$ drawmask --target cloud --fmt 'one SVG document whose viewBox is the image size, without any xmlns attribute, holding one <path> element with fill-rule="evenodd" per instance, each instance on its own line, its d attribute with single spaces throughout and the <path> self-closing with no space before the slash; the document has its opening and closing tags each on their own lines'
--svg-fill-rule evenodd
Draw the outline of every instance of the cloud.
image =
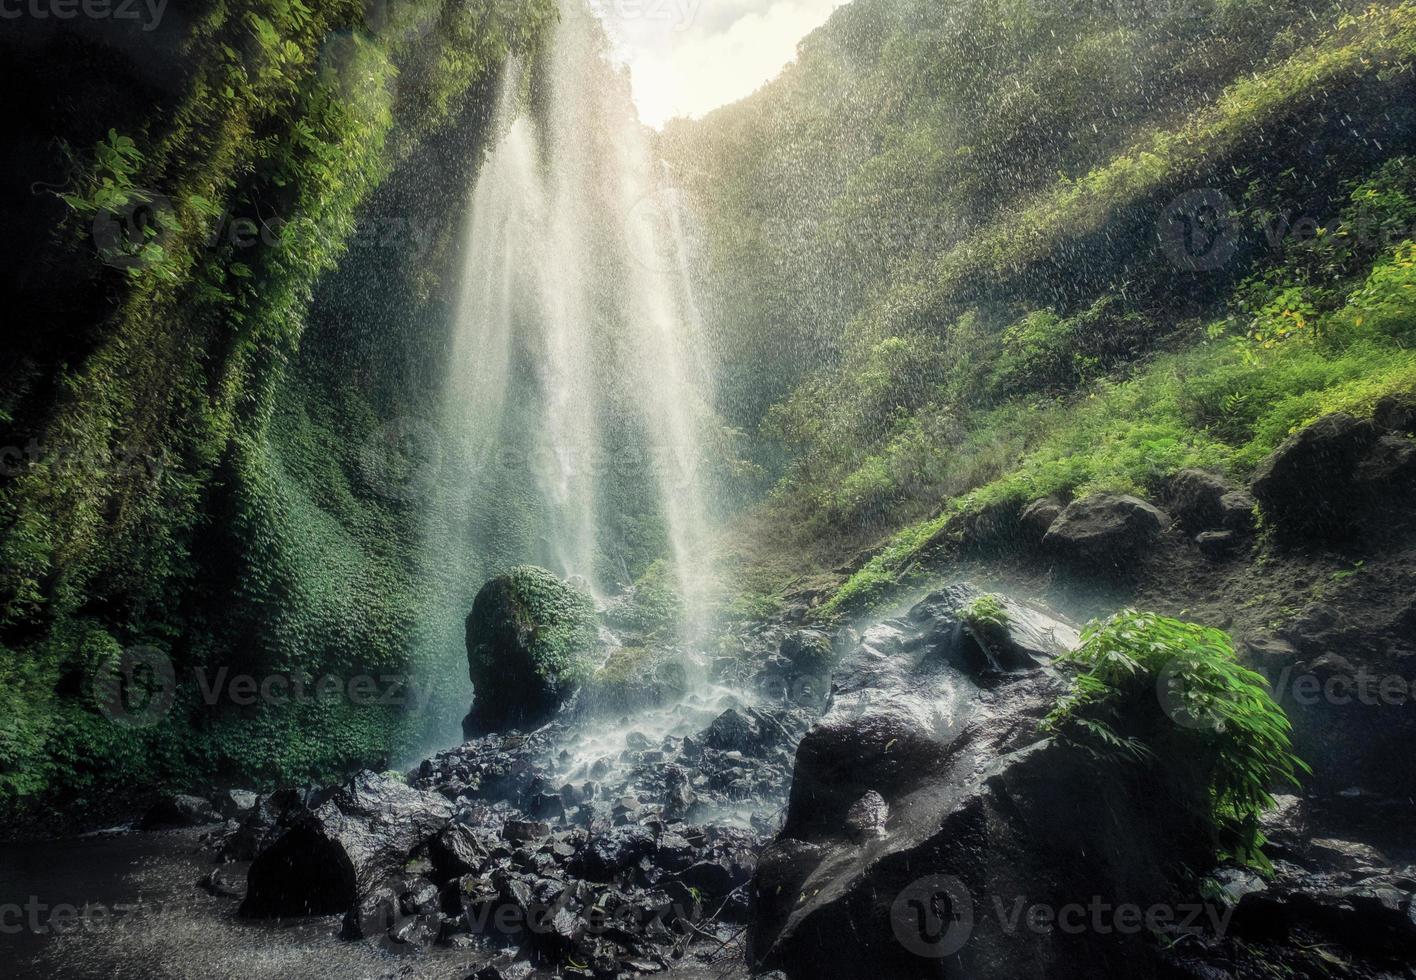
<svg viewBox="0 0 1416 980">
<path fill-rule="evenodd" d="M 794 58 L 797 43 L 827 19 L 845 0 L 592 0 L 615 42 L 617 56 L 628 65 L 641 119 L 657 128 L 674 116 L 698 116 L 746 96 L 777 75 Z"/>
</svg>

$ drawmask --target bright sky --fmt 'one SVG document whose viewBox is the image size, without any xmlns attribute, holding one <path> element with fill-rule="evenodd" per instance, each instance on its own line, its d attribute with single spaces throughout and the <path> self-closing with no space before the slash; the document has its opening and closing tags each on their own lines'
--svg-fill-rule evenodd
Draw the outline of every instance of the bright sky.
<svg viewBox="0 0 1416 980">
<path fill-rule="evenodd" d="M 752 93 L 794 59 L 797 42 L 828 19 L 831 12 L 847 0 L 589 0 L 606 24 L 622 59 L 630 68 L 635 99 L 644 122 L 657 128 L 676 115 L 699 116 Z"/>
</svg>

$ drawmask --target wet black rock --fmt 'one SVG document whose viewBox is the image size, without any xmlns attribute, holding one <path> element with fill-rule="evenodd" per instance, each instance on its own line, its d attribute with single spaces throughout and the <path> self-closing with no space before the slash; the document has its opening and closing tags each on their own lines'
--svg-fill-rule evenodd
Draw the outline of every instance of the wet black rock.
<svg viewBox="0 0 1416 980">
<path fill-rule="evenodd" d="M 141 829 L 154 829 L 198 826 L 222 822 L 222 815 L 207 800 L 199 797 L 180 794 L 168 794 L 157 801 L 145 814 L 141 822 Z"/>
<path fill-rule="evenodd" d="M 1225 494 L 1220 500 L 1221 521 L 1220 525 L 1222 529 L 1231 531 L 1240 536 L 1247 536 L 1254 532 L 1257 520 L 1256 510 L 1258 503 L 1252 494 L 1243 490 L 1235 490 Z"/>
<path fill-rule="evenodd" d="M 345 913 L 381 882 L 402 870 L 414 852 L 440 832 L 452 816 L 453 808 L 442 796 L 414 789 L 393 778 L 368 771 L 361 773 L 314 809 L 290 811 L 278 838 L 254 860 L 248 875 L 248 890 L 241 912 L 250 917 Z"/>
<path fill-rule="evenodd" d="M 1110 493 L 1100 493 L 1072 502 L 1051 526 L 1043 539 L 1044 546 L 1063 560 L 1080 567 L 1097 566 L 1116 566 L 1132 558 L 1151 545 L 1170 524 L 1169 516 L 1150 504 L 1134 496 Z"/>
<path fill-rule="evenodd" d="M 759 756 L 771 749 L 785 746 L 794 740 L 787 712 L 776 712 L 753 708 L 729 708 L 699 735 L 702 743 L 710 748 L 725 752 L 740 752 L 747 756 Z"/>
<path fill-rule="evenodd" d="M 852 839 L 860 842 L 886 837 L 886 827 L 889 817 L 889 805 L 879 793 L 871 789 L 847 811 L 846 820 L 847 832 Z"/>
<path fill-rule="evenodd" d="M 1207 471 L 1196 469 L 1186 469 L 1178 472 L 1171 478 L 1167 503 L 1168 510 L 1183 530 L 1192 535 L 1204 531 L 1224 528 L 1224 509 L 1222 501 L 1233 489 L 1222 477 Z"/>
<path fill-rule="evenodd" d="M 1186 842 L 1203 838 L 1156 785 L 1095 769 L 1086 755 L 1039 737 L 1038 724 L 1066 686 L 1046 662 L 1076 639 L 1069 625 L 1029 610 L 1027 634 L 1052 639 L 1039 664 L 1005 668 L 1000 657 L 983 660 L 961 648 L 971 642 L 957 611 L 972 590 L 958 589 L 929 599 L 907 618 L 873 627 L 837 673 L 831 707 L 800 744 L 785 827 L 761 861 L 753 888 L 752 959 L 755 968 L 822 977 L 923 976 L 940 958 L 941 929 L 930 928 L 942 902 L 962 914 L 963 904 L 1007 896 L 1059 906 L 1079 895 L 1102 895 L 1109 903 L 1163 901 L 1175 891 L 1161 870 L 1189 857 Z M 981 978 L 1134 974 L 1138 944 L 1105 937 L 1009 929 L 982 913 L 946 958 L 958 975 Z M 872 790 L 889 809 L 884 838 L 852 832 L 864 812 L 879 813 Z"/>
<path fill-rule="evenodd" d="M 1024 508 L 1019 518 L 1019 524 L 1030 544 L 1039 542 L 1060 516 L 1067 505 L 1061 498 L 1050 496 L 1033 501 Z"/>
<path fill-rule="evenodd" d="M 1240 540 L 1234 531 L 1225 530 L 1223 531 L 1205 531 L 1196 536 L 1195 541 L 1201 553 L 1212 560 L 1221 560 L 1232 554 L 1240 544 Z"/>
<path fill-rule="evenodd" d="M 1280 532 L 1291 537 L 1335 538 L 1370 525 L 1382 534 L 1389 533 L 1384 519 L 1401 510 L 1416 484 L 1416 440 L 1401 431 L 1382 431 L 1404 421 L 1399 406 L 1392 402 L 1380 423 L 1362 420 L 1341 412 L 1324 417 L 1289 438 L 1257 469 L 1253 484 L 1254 495 Z"/>
<path fill-rule="evenodd" d="M 637 826 L 624 826 L 614 828 L 593 836 L 578 857 L 574 867 L 575 872 L 592 881 L 609 882 L 618 874 L 635 864 L 640 858 L 653 853 L 657 845 L 653 833 L 645 828 Z"/>
<path fill-rule="evenodd" d="M 255 807 L 260 797 L 256 792 L 240 789 L 228 789 L 217 793 L 213 799 L 213 803 L 221 816 L 227 819 L 244 819 Z"/>
<path fill-rule="evenodd" d="M 430 859 L 441 876 L 449 878 L 478 872 L 484 867 L 497 844 L 496 835 L 489 830 L 473 827 L 460 823 L 454 823 L 443 829 L 430 843 L 428 851 Z"/>
</svg>

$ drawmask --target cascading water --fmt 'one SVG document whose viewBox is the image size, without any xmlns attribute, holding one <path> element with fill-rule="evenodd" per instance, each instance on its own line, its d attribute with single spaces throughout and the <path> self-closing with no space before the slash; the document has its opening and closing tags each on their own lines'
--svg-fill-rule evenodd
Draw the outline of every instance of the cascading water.
<svg viewBox="0 0 1416 980">
<path fill-rule="evenodd" d="M 423 617 L 423 688 L 440 691 L 426 734 L 439 740 L 467 708 L 462 623 L 483 581 L 517 564 L 535 563 L 581 582 L 602 599 L 628 584 L 656 559 L 666 558 L 681 597 L 680 636 L 702 634 L 713 578 L 709 558 L 709 487 L 701 435 L 713 421 L 707 394 L 712 381 L 700 347 L 700 323 L 689 280 L 691 219 L 679 208 L 671 179 L 636 114 L 627 79 L 609 60 L 603 27 L 577 0 L 565 0 L 561 22 L 533 65 L 511 63 L 494 114 L 490 149 L 478 172 L 463 236 L 456 323 L 448 351 L 441 414 L 428 439 L 441 453 L 427 506 L 423 567 L 428 581 L 439 583 Z"/>
<path fill-rule="evenodd" d="M 565 576 L 582 578 L 598 595 L 626 579 L 638 542 L 625 543 L 625 525 L 652 524 L 676 569 L 690 626 L 702 623 L 707 516 L 700 434 L 709 410 L 703 394 L 709 381 L 697 344 L 697 318 L 688 284 L 682 215 L 670 211 L 665 176 L 634 110 L 625 80 L 607 61 L 601 27 L 568 4 L 565 16 L 533 72 L 509 72 L 494 129 L 501 135 L 480 171 L 466 238 L 457 331 L 448 367 L 445 429 L 467 436 L 481 494 L 457 488 L 442 501 L 462 510 L 460 525 L 469 547 L 489 552 L 485 536 L 523 537 L 520 559 L 542 563 Z M 475 512 L 502 509 L 499 520 Z"/>
</svg>

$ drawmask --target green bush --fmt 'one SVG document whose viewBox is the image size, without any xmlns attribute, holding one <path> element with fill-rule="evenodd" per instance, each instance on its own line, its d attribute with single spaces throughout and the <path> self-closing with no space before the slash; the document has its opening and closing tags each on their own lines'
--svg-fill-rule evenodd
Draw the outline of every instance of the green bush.
<svg viewBox="0 0 1416 980">
<path fill-rule="evenodd" d="M 1295 784 L 1299 773 L 1310 771 L 1291 751 L 1289 720 L 1269 694 L 1263 677 L 1239 664 L 1230 638 L 1223 631 L 1128 609 L 1102 621 L 1087 625 L 1079 649 L 1059 659 L 1059 663 L 1077 670 L 1070 690 L 1044 721 L 1044 729 L 1095 756 L 1102 764 L 1131 763 L 1158 767 L 1181 801 L 1192 807 L 1212 831 L 1219 855 L 1266 869 L 1258 818 L 1274 803 L 1270 790 L 1278 784 Z"/>
<path fill-rule="evenodd" d="M 664 635 L 677 629 L 683 613 L 683 602 L 668 562 L 660 560 L 653 562 L 632 586 L 610 603 L 604 614 L 605 621 L 613 628 L 623 629 L 646 635 Z"/>
</svg>

